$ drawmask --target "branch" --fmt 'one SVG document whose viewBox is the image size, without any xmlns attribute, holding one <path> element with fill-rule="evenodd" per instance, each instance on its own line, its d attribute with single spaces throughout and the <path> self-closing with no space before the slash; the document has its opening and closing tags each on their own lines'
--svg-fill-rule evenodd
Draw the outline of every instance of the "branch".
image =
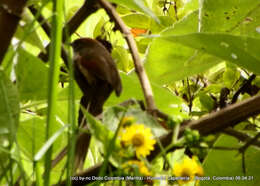
<svg viewBox="0 0 260 186">
<path fill-rule="evenodd" d="M 37 18 L 38 23 L 39 23 L 47 35 L 50 37 L 51 33 L 51 27 L 50 25 L 46 20 L 40 13 L 40 12 L 32 5 L 28 7 L 31 12 L 35 18 Z"/>
<path fill-rule="evenodd" d="M 180 129 L 180 136 L 182 136 L 185 129 L 188 128 L 199 131 L 200 135 L 207 135 L 213 133 L 219 132 L 244 120 L 250 117 L 260 113 L 260 95 L 258 95 L 244 101 L 231 105 L 228 106 L 221 110 L 214 113 L 212 113 L 198 120 L 189 122 L 186 124 L 181 126 Z M 165 147 L 169 145 L 170 145 L 173 133 L 171 132 L 166 135 L 160 137 L 160 141 L 164 148 Z M 160 148 L 159 148 L 158 144 L 156 144 L 155 149 L 147 159 L 151 160 L 157 156 L 160 152 Z"/>
<path fill-rule="evenodd" d="M 241 141 L 246 142 L 250 141 L 254 138 L 252 138 L 247 134 L 237 131 L 231 128 L 228 128 L 224 130 L 225 135 L 226 134 L 234 137 Z M 254 145 L 258 147 L 260 147 L 260 141 L 258 140 L 256 141 L 255 141 L 251 144 Z"/>
<path fill-rule="evenodd" d="M 258 142 L 258 138 L 260 137 L 260 131 L 255 137 L 251 139 L 243 146 L 238 150 L 242 153 L 244 153 L 249 146 L 257 142 Z"/>
<path fill-rule="evenodd" d="M 67 37 L 73 34 L 86 18 L 97 10 L 97 5 L 95 1 L 96 0 L 85 0 L 85 2 L 83 5 L 75 14 L 69 21 L 63 29 L 63 41 L 65 41 L 66 37 L 67 35 Z M 42 52 L 38 55 L 44 62 L 48 61 L 48 53 L 44 53 Z M 62 49 L 62 57 L 66 65 L 67 65 L 67 57 L 66 53 L 64 49 Z M 49 43 L 45 48 L 47 52 L 49 51 L 48 48 L 50 45 Z"/>
<path fill-rule="evenodd" d="M 254 74 L 250 76 L 248 80 L 245 80 L 245 82 L 243 84 L 237 91 L 234 95 L 231 102 L 232 104 L 236 102 L 240 94 L 245 92 L 246 90 L 250 88 L 252 82 L 256 77 L 256 75 Z"/>
<path fill-rule="evenodd" d="M 84 4 L 83 5 L 75 14 L 69 21 L 66 26 L 63 30 L 63 35 L 65 36 L 66 34 L 70 35 L 69 36 L 73 34 L 77 29 L 84 21 L 88 16 L 95 12 L 98 8 L 98 6 L 95 0 L 85 0 Z M 66 30 L 67 28 L 67 33 L 66 32 L 65 28 Z"/>
<path fill-rule="evenodd" d="M 128 44 L 134 63 L 136 72 L 140 81 L 143 91 L 147 106 L 149 112 L 153 113 L 154 110 L 156 110 L 156 106 L 154 101 L 152 89 L 148 78 L 144 68 L 143 68 L 141 60 L 139 56 L 137 47 L 134 39 L 129 30 L 126 26 L 121 18 L 116 11 L 112 4 L 108 2 L 105 0 L 99 0 L 99 2 L 104 9 L 105 9 L 107 13 L 110 17 L 112 19 L 123 34 Z"/>
<path fill-rule="evenodd" d="M 7 50 L 18 25 L 24 7 L 25 7 L 27 0 L 18 0 L 20 1 L 14 0 L 1 0 L 0 7 L 0 39 L 1 43 L 0 48 L 0 65 L 2 62 L 4 57 Z"/>
<path fill-rule="evenodd" d="M 199 131 L 201 135 L 206 135 L 211 133 L 218 132 L 228 127 L 238 123 L 250 117 L 260 113 L 260 95 L 257 95 L 239 103 L 231 105 L 220 110 L 220 111 L 213 113 L 201 118 L 201 119 L 195 121 L 191 121 L 187 126 L 188 127 Z M 183 133 L 184 129 L 182 126 L 181 130 Z"/>
</svg>

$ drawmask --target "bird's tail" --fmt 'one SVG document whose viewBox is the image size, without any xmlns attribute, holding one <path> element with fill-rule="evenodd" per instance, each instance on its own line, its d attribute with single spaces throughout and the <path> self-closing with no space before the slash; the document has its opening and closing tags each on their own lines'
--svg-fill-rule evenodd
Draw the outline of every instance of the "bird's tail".
<svg viewBox="0 0 260 186">
<path fill-rule="evenodd" d="M 88 91 L 88 95 L 84 95 L 81 99 L 80 105 L 85 108 L 86 108 L 88 112 L 94 116 L 97 116 L 102 113 L 103 106 L 105 102 L 108 98 L 112 91 L 113 90 L 111 85 L 103 81 L 97 82 L 96 87 L 97 88 L 90 90 L 92 91 Z M 78 168 L 79 169 L 82 170 L 89 146 L 91 137 L 90 133 L 83 133 L 79 135 L 79 136 L 76 143 L 75 162 L 74 166 L 76 172 Z M 81 125 L 79 126 L 87 129 L 87 125 L 86 120 L 84 114 L 80 108 L 79 110 L 78 123 Z"/>
</svg>

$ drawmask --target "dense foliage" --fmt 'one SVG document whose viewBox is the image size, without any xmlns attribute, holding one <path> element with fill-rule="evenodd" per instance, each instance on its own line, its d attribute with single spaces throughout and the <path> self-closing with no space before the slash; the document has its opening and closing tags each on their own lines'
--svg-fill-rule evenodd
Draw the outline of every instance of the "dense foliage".
<svg viewBox="0 0 260 186">
<path fill-rule="evenodd" d="M 259 149 L 260 105 L 258 94 L 260 87 L 260 1 L 254 0 L 110 0 L 134 38 L 141 58 L 151 84 L 155 103 L 160 113 L 155 114 L 148 111 L 139 77 L 134 68 L 134 64 L 129 46 L 118 26 L 101 6 L 91 6 L 101 1 L 61 0 L 54 3 L 50 0 L 28 0 L 21 15 L 19 23 L 0 66 L 0 185 L 12 185 L 16 184 L 33 185 L 65 183 L 71 184 L 70 176 L 79 174 L 72 171 L 73 155 L 76 137 L 81 132 L 90 132 L 92 137 L 86 160 L 81 175 L 97 177 L 96 183 L 107 185 L 142 185 L 146 184 L 163 185 L 260 185 L 260 153 Z M 96 118 L 83 109 L 88 122 L 88 130 L 79 128 L 77 121 L 82 93 L 73 79 L 73 73 L 71 69 L 72 53 L 70 43 L 80 37 L 100 38 L 109 42 L 112 46 L 111 54 L 119 69 L 123 87 L 123 91 L 120 97 L 116 97 L 114 92 L 106 102 L 102 116 Z M 116 176 L 123 177 L 132 176 L 151 177 L 141 181 L 137 179 L 125 182 L 115 181 L 97 182 L 99 176 L 103 179 L 107 176 Z M 0 5 L 0 18 L 8 10 L 11 15 L 19 17 L 12 10 L 15 5 L 7 7 L 8 1 L 2 1 Z M 47 165 L 67 146 L 67 153 L 52 169 Z M 210 181 L 194 181 L 194 176 L 211 177 Z M 213 180 L 213 176 L 234 178 L 233 181 Z M 170 180 L 179 176 L 189 176 L 190 181 Z M 50 181 L 46 181 L 42 176 L 46 172 L 50 174 Z M 65 57 L 59 54 L 62 39 Z M 206 117 L 215 121 L 211 125 L 202 119 Z M 81 9 L 85 9 L 78 19 L 73 20 Z M 0 20 L 1 26 L 13 20 Z M 164 177 L 161 179 L 151 179 L 156 177 Z M 47 47 L 50 42 L 52 47 Z M 206 123 L 203 128 L 202 122 Z"/>
</svg>

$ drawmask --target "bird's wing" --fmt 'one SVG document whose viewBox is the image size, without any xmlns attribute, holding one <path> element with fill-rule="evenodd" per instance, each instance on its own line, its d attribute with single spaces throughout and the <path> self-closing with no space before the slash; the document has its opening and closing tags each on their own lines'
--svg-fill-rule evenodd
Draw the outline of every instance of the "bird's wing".
<svg viewBox="0 0 260 186">
<path fill-rule="evenodd" d="M 121 82 L 120 77 L 117 70 L 116 66 L 112 58 L 108 52 L 103 50 L 102 51 L 99 56 L 98 56 L 93 53 L 93 56 L 90 52 L 87 57 L 82 57 L 82 60 L 87 60 L 87 62 L 82 61 L 81 64 L 83 66 L 89 71 L 89 74 L 91 74 L 102 80 L 106 81 L 110 84 L 111 84 L 114 89 L 116 90 L 116 94 L 119 96 L 121 92 L 122 87 L 121 86 Z M 98 60 L 99 64 L 96 63 Z"/>
</svg>

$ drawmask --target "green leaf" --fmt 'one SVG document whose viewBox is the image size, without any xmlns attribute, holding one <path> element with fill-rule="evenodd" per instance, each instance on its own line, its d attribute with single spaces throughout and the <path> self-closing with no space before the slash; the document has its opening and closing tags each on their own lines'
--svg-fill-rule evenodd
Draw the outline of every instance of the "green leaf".
<svg viewBox="0 0 260 186">
<path fill-rule="evenodd" d="M 256 26 L 255 24 L 259 24 L 259 21 L 255 18 L 259 18 L 259 14 L 260 2 L 253 0 L 242 0 L 226 1 L 220 0 L 218 1 L 204 0 L 202 4 L 201 15 L 201 32 L 227 32 L 240 33 L 248 35 L 248 34 L 252 35 L 257 35 L 255 30 Z M 252 25 L 255 25 L 255 28 L 252 28 Z"/>
<path fill-rule="evenodd" d="M 260 73 L 260 39 L 253 38 L 245 36 L 236 36 L 228 34 L 201 33 L 194 33 L 192 34 L 183 35 L 175 36 L 176 35 L 162 37 L 168 42 L 179 43 L 201 51 L 215 56 L 224 60 L 229 61 L 239 66 L 247 69 L 258 74 Z"/>
<path fill-rule="evenodd" d="M 237 185 L 245 186 L 252 185 L 259 185 L 260 181 L 259 174 L 260 168 L 259 163 L 260 165 L 260 151 L 253 147 L 249 147 L 245 154 L 245 162 L 247 173 L 244 175 L 242 169 L 242 156 L 240 153 L 239 156 L 237 150 L 230 151 L 226 150 L 211 150 L 208 155 L 203 164 L 204 171 L 206 176 L 210 176 L 211 178 L 214 176 L 230 176 L 228 177 L 235 176 L 233 177 L 240 176 L 241 180 L 237 180 L 236 182 L 232 181 L 221 181 L 221 186 L 227 186 L 234 185 L 230 183 L 233 182 Z M 230 147 L 234 148 L 239 147 L 239 141 L 233 137 L 222 135 L 215 144 L 215 146 Z M 209 181 L 204 181 L 200 182 L 200 185 L 205 186 L 210 185 L 214 185 L 216 186 L 220 184 L 220 182 L 212 179 Z M 253 179 L 249 180 L 242 180 L 242 175 L 243 176 L 249 176 L 253 176 Z"/>
<path fill-rule="evenodd" d="M 18 62 L 15 69 L 17 81 L 18 88 L 20 96 L 20 99 L 25 101 L 30 100 L 41 100 L 46 99 L 47 95 L 48 75 L 48 69 L 40 59 L 32 55 L 26 51 L 22 49 L 20 49 L 18 55 Z"/>
<path fill-rule="evenodd" d="M 96 38 L 97 38 L 97 37 L 102 35 L 104 31 L 104 28 L 103 28 L 106 22 L 104 18 L 102 16 L 99 21 L 96 25 L 94 30 L 93 31 L 93 37 Z"/>
<path fill-rule="evenodd" d="M 197 0 L 189 0 L 189 1 L 185 3 L 183 7 L 178 10 L 178 17 L 183 17 L 181 16 L 186 15 L 196 10 L 198 10 L 199 6 L 199 1 Z"/>
<path fill-rule="evenodd" d="M 86 116 L 87 122 L 88 122 L 90 131 L 95 138 L 101 142 L 108 148 L 109 142 L 113 137 L 114 135 L 112 131 L 111 131 L 103 124 L 93 116 L 89 113 L 86 111 L 84 111 L 84 115 Z"/>
<path fill-rule="evenodd" d="M 127 14 L 129 15 L 122 16 L 122 18 L 124 22 L 128 27 L 133 28 L 148 29 L 150 28 L 150 24 L 151 20 L 150 17 L 147 16 L 143 14 L 137 13 L 133 13 L 131 14 Z"/>
<path fill-rule="evenodd" d="M 23 119 L 20 122 L 20 124 L 17 135 L 17 139 L 19 143 L 19 145 L 25 156 L 32 160 L 36 152 L 40 150 L 40 148 L 44 145 L 45 141 L 45 119 L 42 118 L 37 116 L 34 116 L 34 117 Z M 22 115 L 21 117 L 26 117 Z"/>
<path fill-rule="evenodd" d="M 135 122 L 141 124 L 143 124 L 151 129 L 153 133 L 156 137 L 159 137 L 163 135 L 167 134 L 167 131 L 160 125 L 158 123 L 153 117 L 140 109 L 132 108 L 131 108 L 126 112 L 126 116 L 133 116 L 135 118 Z"/>
<path fill-rule="evenodd" d="M 17 129 L 19 120 L 19 115 L 20 111 L 19 104 L 18 93 L 16 88 L 11 81 L 7 78 L 2 70 L 0 70 L 0 135 L 1 133 L 0 144 L 1 146 L 5 144 L 10 145 L 15 139 Z M 7 144 L 6 142 L 7 139 Z"/>
<path fill-rule="evenodd" d="M 116 63 L 118 67 L 119 68 L 123 70 L 124 72 L 128 72 L 131 68 L 132 67 L 128 65 L 132 64 L 130 63 L 130 59 L 131 59 L 129 54 L 127 50 L 123 47 L 119 46 L 117 46 L 113 48 L 112 53 L 113 54 L 111 54 Z"/>
<path fill-rule="evenodd" d="M 160 23 L 159 25 L 156 21 L 152 20 L 151 19 L 151 24 L 149 29 L 149 31 L 150 29 L 153 34 L 155 33 L 158 33 L 167 28 L 173 25 L 174 21 L 170 16 L 158 16 L 159 20 L 160 18 Z"/>
<path fill-rule="evenodd" d="M 149 50 L 148 53 L 145 65 L 148 74 L 152 81 L 162 85 L 168 83 L 170 83 L 174 81 L 183 79 L 188 76 L 200 73 L 221 62 L 221 60 L 213 56 L 205 54 L 194 49 L 187 47 L 175 42 L 170 41 L 168 36 L 173 36 L 191 33 L 198 31 L 198 13 L 199 12 L 195 11 L 182 19 L 172 27 L 163 31 L 160 35 L 163 37 L 154 38 Z"/>
<path fill-rule="evenodd" d="M 239 71 L 238 71 L 235 69 L 227 68 L 225 72 L 223 74 L 223 82 L 225 86 L 225 87 L 229 88 L 233 88 L 232 87 L 240 77 L 240 75 Z"/>
<path fill-rule="evenodd" d="M 113 107 L 111 107 L 104 112 L 103 122 L 110 130 L 115 131 L 117 128 L 121 118 L 123 115 L 123 112 L 125 115 L 123 116 L 127 117 L 133 117 L 135 123 L 142 124 L 150 128 L 155 136 L 158 137 L 163 136 L 161 135 L 167 134 L 167 131 L 150 115 L 145 112 L 139 108 L 132 108 L 132 107 L 125 109 L 127 108 L 115 106 Z"/>
<path fill-rule="evenodd" d="M 34 157 L 34 161 L 38 161 L 44 156 L 47 151 L 52 145 L 56 140 L 64 131 L 69 125 L 66 125 L 52 135 L 48 140 L 36 154 Z"/>
<path fill-rule="evenodd" d="M 4 72 L 0 69 L 0 168 L 0 182 L 1 180 L 1 176 L 10 169 L 10 166 L 8 166 L 10 158 L 12 159 L 16 159 L 17 161 L 17 157 L 15 157 L 15 152 L 13 148 L 10 148 L 15 140 L 16 138 L 16 132 L 18 127 L 19 121 L 19 116 L 20 110 L 19 105 L 18 92 L 16 88 L 10 80 L 6 76 Z"/>
<path fill-rule="evenodd" d="M 121 78 L 123 87 L 123 90 L 120 96 L 121 97 L 116 97 L 114 93 L 110 97 L 106 102 L 106 106 L 116 105 L 117 104 L 132 98 L 134 98 L 138 100 L 144 100 L 143 92 L 141 88 L 140 83 L 135 73 L 131 73 L 130 75 L 127 75 L 123 73 L 120 73 Z M 174 95 L 167 89 L 155 83 L 152 83 L 152 87 L 156 104 L 158 108 L 164 112 L 169 114 L 173 114 L 177 117 L 181 115 L 182 117 L 185 114 L 181 113 L 181 109 L 182 99 Z"/>
<path fill-rule="evenodd" d="M 28 32 L 28 28 L 30 28 L 33 20 L 33 17 L 26 11 L 25 11 L 22 17 L 22 21 L 21 21 L 19 26 L 17 28 L 15 35 L 15 37 L 21 40 L 22 38 L 23 40 L 25 36 L 26 37 L 25 40 L 27 42 L 34 46 L 38 47 L 41 51 L 46 51 L 42 41 L 40 37 L 40 36 L 37 31 L 37 27 L 35 25 L 33 29 L 29 34 Z"/>
<path fill-rule="evenodd" d="M 119 124 L 121 119 L 125 113 L 126 112 L 126 108 L 125 107 L 117 106 L 113 106 L 106 109 L 107 110 L 103 113 L 103 117 L 102 121 L 106 127 L 110 130 L 115 132 L 118 127 L 118 123 Z"/>
<path fill-rule="evenodd" d="M 160 23 L 160 21 L 157 17 L 145 4 L 144 0 L 109 0 L 112 2 L 118 4 L 122 6 L 128 7 L 130 9 L 137 10 L 135 11 L 140 11 L 148 15 L 156 21 L 156 22 Z"/>
<path fill-rule="evenodd" d="M 202 106 L 204 108 L 208 111 L 209 111 L 209 112 L 213 110 L 214 106 L 214 102 L 215 103 L 213 99 L 208 95 L 206 93 L 202 93 L 202 91 L 199 95 L 199 99 Z"/>
</svg>

